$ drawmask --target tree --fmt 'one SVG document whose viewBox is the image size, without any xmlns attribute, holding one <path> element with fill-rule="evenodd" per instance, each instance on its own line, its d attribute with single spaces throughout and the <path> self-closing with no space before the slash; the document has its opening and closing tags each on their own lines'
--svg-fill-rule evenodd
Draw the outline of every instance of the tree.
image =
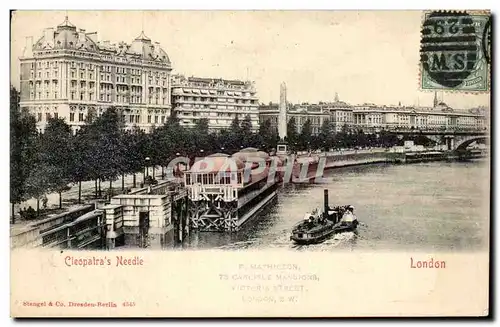
<svg viewBox="0 0 500 327">
<path fill-rule="evenodd" d="M 146 147 L 147 138 L 144 132 L 136 126 L 131 130 L 127 131 L 122 135 L 122 144 L 123 148 L 127 150 L 127 160 L 123 163 L 125 164 L 124 168 L 125 172 L 133 174 L 133 187 L 136 187 L 136 173 L 140 171 L 144 168 L 144 157 L 143 153 L 145 145 Z M 161 140 L 163 147 L 165 140 Z"/>
<path fill-rule="evenodd" d="M 299 139 L 299 145 L 302 150 L 310 150 L 310 146 L 312 138 L 312 128 L 310 119 L 307 119 L 302 127 L 302 128 Z"/>
<path fill-rule="evenodd" d="M 40 160 L 35 169 L 31 170 L 28 177 L 26 182 L 26 186 L 29 191 L 30 197 L 37 199 L 37 206 L 36 210 L 38 216 L 39 214 L 39 202 L 42 196 L 44 196 L 49 190 L 51 181 L 51 177 L 57 173 L 53 171 L 54 168 L 41 161 Z"/>
<path fill-rule="evenodd" d="M 190 139 L 194 142 L 195 151 L 204 150 L 204 152 L 209 150 L 210 146 L 209 141 L 209 128 L 208 119 L 203 118 L 196 121 L 194 128 L 190 131 L 192 135 Z"/>
<path fill-rule="evenodd" d="M 258 135 L 260 136 L 260 139 L 264 146 L 268 148 L 272 148 L 276 146 L 274 140 L 273 130 L 271 126 L 271 121 L 268 119 L 260 123 Z"/>
<path fill-rule="evenodd" d="M 93 152 L 97 143 L 97 135 L 90 130 L 92 128 L 88 125 L 81 128 L 72 139 L 72 145 L 73 151 L 72 162 L 70 170 L 70 174 L 72 183 L 77 183 L 79 188 L 78 195 L 78 203 L 81 203 L 81 182 L 87 180 L 95 180 L 97 185 L 99 174 L 98 162 L 94 160 Z"/>
<path fill-rule="evenodd" d="M 238 116 L 236 115 L 234 119 L 232 121 L 229 129 L 229 133 L 228 137 L 229 139 L 227 143 L 227 150 L 231 152 L 235 152 L 239 150 L 242 145 L 241 140 L 242 142 L 243 135 Z"/>
<path fill-rule="evenodd" d="M 20 96 L 17 90 L 11 85 L 10 92 L 10 185 L 11 219 L 11 223 L 15 223 L 15 205 L 30 198 L 30 192 L 27 183 L 30 173 L 34 168 L 36 164 L 36 147 L 38 135 L 36 127 L 36 122 L 34 117 L 29 115 L 27 111 L 21 111 L 19 105 Z"/>
<path fill-rule="evenodd" d="M 45 170 L 49 175 L 47 177 L 48 183 L 45 190 L 59 193 L 59 208 L 62 208 L 62 193 L 70 188 L 68 185 L 71 181 L 71 167 L 73 163 L 72 130 L 62 119 L 50 118 L 44 133 L 40 136 L 40 164 L 46 168 Z"/>
<path fill-rule="evenodd" d="M 96 134 L 96 147 L 92 152 L 95 162 L 100 163 L 93 169 L 97 169 L 100 180 L 110 180 L 110 190 L 112 187 L 112 181 L 125 172 L 126 168 L 126 158 L 125 160 L 126 151 L 122 146 L 123 121 L 121 114 L 115 107 L 109 107 L 91 126 L 91 131 Z"/>
<path fill-rule="evenodd" d="M 289 147 L 295 150 L 295 143 L 297 143 L 298 139 L 297 127 L 295 118 L 291 117 L 289 121 L 287 123 L 287 136 L 285 141 L 287 141 L 289 145 Z"/>
<path fill-rule="evenodd" d="M 318 137 L 316 138 L 317 142 L 315 147 L 318 148 L 322 148 L 324 152 L 325 151 L 329 151 L 330 148 L 333 147 L 334 136 L 334 132 L 332 124 L 330 120 L 329 119 L 325 119 L 320 129 L 320 131 Z"/>
<path fill-rule="evenodd" d="M 241 124 L 242 139 L 243 147 L 246 147 L 253 146 L 253 136 L 252 123 L 250 115 L 246 114 Z"/>
</svg>

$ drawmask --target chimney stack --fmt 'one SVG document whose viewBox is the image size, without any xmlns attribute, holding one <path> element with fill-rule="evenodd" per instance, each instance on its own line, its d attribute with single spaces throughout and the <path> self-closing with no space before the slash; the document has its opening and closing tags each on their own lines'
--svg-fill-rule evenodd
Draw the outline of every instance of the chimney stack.
<svg viewBox="0 0 500 327">
<path fill-rule="evenodd" d="M 323 216 L 326 220 L 328 216 L 329 206 L 329 200 L 328 189 L 324 189 L 324 209 Z"/>
<path fill-rule="evenodd" d="M 85 30 L 86 29 L 80 29 L 78 33 L 78 42 L 80 43 L 84 43 L 86 39 Z"/>
<path fill-rule="evenodd" d="M 50 47 L 54 47 L 54 29 L 52 28 L 48 28 L 44 29 L 44 45 L 49 45 Z"/>
<path fill-rule="evenodd" d="M 22 58 L 29 58 L 33 57 L 33 37 L 31 36 L 27 37 L 26 38 L 25 49 L 24 47 L 23 52 Z"/>
</svg>

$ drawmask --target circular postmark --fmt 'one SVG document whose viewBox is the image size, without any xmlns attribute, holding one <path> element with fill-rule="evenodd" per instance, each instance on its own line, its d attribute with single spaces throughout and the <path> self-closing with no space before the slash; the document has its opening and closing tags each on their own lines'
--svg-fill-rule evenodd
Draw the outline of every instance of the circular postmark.
<svg viewBox="0 0 500 327">
<path fill-rule="evenodd" d="M 491 39 L 492 27 L 492 23 L 491 16 L 486 23 L 483 31 L 482 40 L 482 48 L 485 59 L 488 64 L 490 64 L 491 60 Z"/>
<path fill-rule="evenodd" d="M 480 49 L 478 48 L 476 25 L 470 15 L 464 12 L 456 12 L 439 11 L 428 14 L 423 22 L 421 44 L 421 60 L 422 66 L 428 77 L 436 83 L 447 88 L 453 88 L 462 84 L 471 74 L 475 69 Z"/>
</svg>

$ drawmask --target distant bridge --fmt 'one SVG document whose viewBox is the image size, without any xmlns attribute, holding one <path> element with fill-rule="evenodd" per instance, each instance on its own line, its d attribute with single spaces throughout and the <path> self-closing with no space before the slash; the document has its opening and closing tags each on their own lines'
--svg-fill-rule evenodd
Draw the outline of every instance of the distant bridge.
<svg viewBox="0 0 500 327">
<path fill-rule="evenodd" d="M 443 144 L 446 145 L 448 150 L 461 150 L 466 148 L 471 144 L 477 141 L 481 143 L 488 143 L 489 139 L 489 133 L 487 130 L 473 129 L 457 129 L 450 128 L 448 129 L 436 129 L 432 130 L 428 129 L 397 129 L 390 131 L 402 136 L 405 135 L 423 135 L 439 144 Z"/>
</svg>

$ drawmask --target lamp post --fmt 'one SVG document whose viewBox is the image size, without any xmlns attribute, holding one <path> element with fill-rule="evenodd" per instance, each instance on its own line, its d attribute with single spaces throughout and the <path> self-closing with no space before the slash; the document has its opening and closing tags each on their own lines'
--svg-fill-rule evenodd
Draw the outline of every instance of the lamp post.
<svg viewBox="0 0 500 327">
<path fill-rule="evenodd" d="M 146 156 L 145 161 L 144 172 L 145 170 L 144 177 L 144 181 L 145 183 L 145 179 L 148 175 L 149 176 L 148 166 L 150 159 L 151 158 L 147 157 Z"/>
<path fill-rule="evenodd" d="M 175 166 L 174 177 L 175 178 L 177 178 L 180 174 L 180 169 L 179 164 L 181 163 L 177 162 Z M 176 158 L 180 157 L 181 154 L 178 151 L 176 154 Z"/>
</svg>

